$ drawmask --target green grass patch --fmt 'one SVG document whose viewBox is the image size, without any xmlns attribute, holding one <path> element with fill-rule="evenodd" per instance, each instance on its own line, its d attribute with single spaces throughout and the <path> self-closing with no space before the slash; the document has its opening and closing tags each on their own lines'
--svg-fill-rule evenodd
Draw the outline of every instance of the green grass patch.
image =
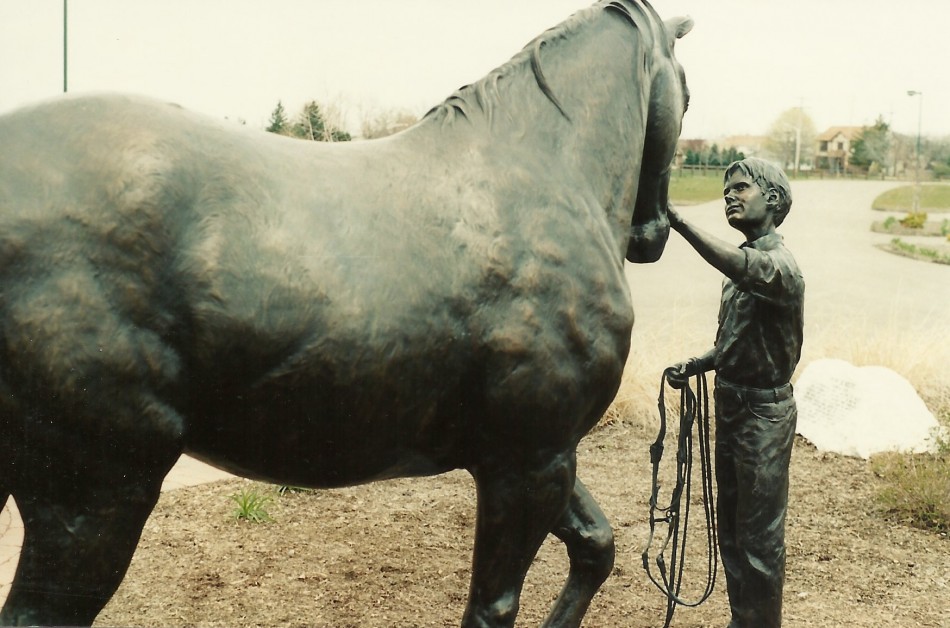
<svg viewBox="0 0 950 628">
<path fill-rule="evenodd" d="M 239 493 L 230 495 L 229 499 L 237 504 L 232 513 L 234 519 L 248 521 L 254 523 L 265 523 L 273 521 L 266 509 L 266 505 L 272 498 L 261 494 L 255 490 L 245 488 Z"/>
<path fill-rule="evenodd" d="M 689 173 L 675 172 L 670 179 L 669 195 L 671 202 L 677 205 L 699 204 L 721 199 L 723 195 L 723 174 L 718 172 L 714 175 L 705 175 Z"/>
<path fill-rule="evenodd" d="M 914 185 L 907 185 L 889 190 L 878 196 L 872 203 L 872 208 L 876 210 L 889 211 L 911 211 L 913 205 Z M 950 185 L 944 184 L 925 184 L 921 186 L 919 209 L 925 212 L 945 212 L 950 211 Z"/>
</svg>

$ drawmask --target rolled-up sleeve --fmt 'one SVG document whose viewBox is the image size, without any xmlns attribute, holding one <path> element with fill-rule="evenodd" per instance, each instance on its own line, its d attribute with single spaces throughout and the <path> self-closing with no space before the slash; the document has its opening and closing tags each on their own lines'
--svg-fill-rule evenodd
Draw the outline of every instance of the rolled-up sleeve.
<svg viewBox="0 0 950 628">
<path fill-rule="evenodd" d="M 776 305 L 787 305 L 800 300 L 804 285 L 803 279 L 793 259 L 786 259 L 786 249 L 782 248 L 761 251 L 751 247 L 743 247 L 746 261 L 744 274 L 736 282 L 737 289 L 751 294 L 757 298 Z"/>
</svg>

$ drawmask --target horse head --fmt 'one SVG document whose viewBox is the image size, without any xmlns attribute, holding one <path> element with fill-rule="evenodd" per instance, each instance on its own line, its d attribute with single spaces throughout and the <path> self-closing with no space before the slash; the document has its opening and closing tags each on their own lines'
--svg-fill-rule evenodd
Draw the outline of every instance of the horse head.
<svg viewBox="0 0 950 628">
<path fill-rule="evenodd" d="M 636 203 L 631 224 L 626 259 L 634 263 L 649 263 L 657 261 L 663 252 L 670 230 L 667 212 L 670 171 L 682 125 L 682 119 L 688 105 L 689 94 L 683 69 L 674 56 L 674 42 L 692 30 L 693 22 L 688 16 L 667 20 L 656 35 L 653 56 L 654 72 L 649 94 L 649 107 Z M 659 18 L 648 4 L 644 2 L 655 18 Z"/>
</svg>

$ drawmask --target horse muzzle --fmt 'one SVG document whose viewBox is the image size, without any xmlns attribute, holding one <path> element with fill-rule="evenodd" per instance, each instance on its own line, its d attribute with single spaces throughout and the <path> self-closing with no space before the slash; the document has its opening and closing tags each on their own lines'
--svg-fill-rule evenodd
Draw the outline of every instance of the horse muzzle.
<svg viewBox="0 0 950 628">
<path fill-rule="evenodd" d="M 652 263 L 659 260 L 665 248 L 670 232 L 670 223 L 664 211 L 658 218 L 643 224 L 633 224 L 630 228 L 627 251 L 625 257 L 630 263 Z"/>
</svg>

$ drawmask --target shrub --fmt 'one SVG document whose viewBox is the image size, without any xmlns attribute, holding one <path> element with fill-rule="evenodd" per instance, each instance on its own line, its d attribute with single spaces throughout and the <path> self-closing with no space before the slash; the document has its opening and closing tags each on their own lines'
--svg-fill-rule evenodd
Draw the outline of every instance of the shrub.
<svg viewBox="0 0 950 628">
<path fill-rule="evenodd" d="M 915 212 L 911 211 L 904 218 L 899 221 L 901 225 L 908 228 L 918 229 L 923 228 L 928 216 L 926 212 L 920 212 L 922 211 Z"/>
</svg>

